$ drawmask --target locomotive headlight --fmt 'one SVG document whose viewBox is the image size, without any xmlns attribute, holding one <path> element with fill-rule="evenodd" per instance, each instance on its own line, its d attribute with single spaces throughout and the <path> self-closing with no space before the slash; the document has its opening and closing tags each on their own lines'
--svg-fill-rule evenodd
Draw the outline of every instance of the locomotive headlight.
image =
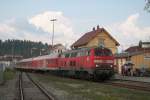
<svg viewBox="0 0 150 100">
<path fill-rule="evenodd" d="M 100 66 L 96 64 L 96 67 L 98 67 Z"/>
<path fill-rule="evenodd" d="M 110 65 L 111 69 L 113 66 L 114 65 Z"/>
</svg>

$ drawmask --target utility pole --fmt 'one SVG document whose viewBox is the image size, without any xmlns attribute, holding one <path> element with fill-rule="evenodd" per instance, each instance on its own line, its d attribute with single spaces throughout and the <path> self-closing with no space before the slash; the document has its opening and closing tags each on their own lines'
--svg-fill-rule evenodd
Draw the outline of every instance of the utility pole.
<svg viewBox="0 0 150 100">
<path fill-rule="evenodd" d="M 52 40 L 52 48 L 53 50 L 53 46 L 54 34 L 54 22 L 57 21 L 57 19 L 50 19 L 52 20 L 49 20 L 53 22 L 53 27 Z"/>
</svg>

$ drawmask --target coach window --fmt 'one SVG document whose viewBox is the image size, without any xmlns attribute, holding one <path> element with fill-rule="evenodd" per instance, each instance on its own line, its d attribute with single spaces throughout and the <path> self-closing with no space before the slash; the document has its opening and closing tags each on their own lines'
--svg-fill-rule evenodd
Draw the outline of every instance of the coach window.
<svg viewBox="0 0 150 100">
<path fill-rule="evenodd" d="M 86 56 L 86 51 L 85 50 L 81 52 L 81 56 Z"/>
<path fill-rule="evenodd" d="M 68 53 L 67 53 L 65 54 L 65 58 L 67 58 L 71 55 Z"/>
<path fill-rule="evenodd" d="M 75 52 L 75 56 L 73 57 L 77 57 L 77 52 Z"/>
<path fill-rule="evenodd" d="M 76 57 L 77 56 L 77 52 L 73 52 L 72 54 L 71 52 L 71 57 Z"/>
<path fill-rule="evenodd" d="M 77 52 L 77 57 L 81 56 L 80 55 L 80 52 Z"/>
<path fill-rule="evenodd" d="M 73 57 L 73 53 L 72 54 L 71 52 L 70 57 Z"/>
<path fill-rule="evenodd" d="M 80 56 L 83 56 L 83 51 L 80 51 Z"/>
<path fill-rule="evenodd" d="M 62 54 L 61 57 L 64 58 L 65 58 L 65 54 Z"/>
<path fill-rule="evenodd" d="M 89 56 L 90 55 L 90 51 L 88 51 L 90 50 L 86 51 L 86 56 Z"/>
</svg>

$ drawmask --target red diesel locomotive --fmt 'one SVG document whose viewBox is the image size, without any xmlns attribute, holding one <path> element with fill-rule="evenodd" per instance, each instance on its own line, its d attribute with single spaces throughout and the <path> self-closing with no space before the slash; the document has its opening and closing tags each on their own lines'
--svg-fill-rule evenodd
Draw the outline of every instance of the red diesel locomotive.
<svg viewBox="0 0 150 100">
<path fill-rule="evenodd" d="M 95 79 L 102 80 L 108 79 L 113 76 L 114 72 L 113 66 L 114 64 L 114 58 L 111 51 L 109 49 L 102 47 L 98 47 L 96 48 L 87 48 L 75 50 L 71 50 L 58 54 L 54 54 L 36 57 L 22 60 L 17 63 L 17 69 L 26 70 L 32 70 L 49 71 L 53 73 L 65 76 L 70 76 L 79 78 L 83 78 L 87 79 L 91 78 Z"/>
</svg>

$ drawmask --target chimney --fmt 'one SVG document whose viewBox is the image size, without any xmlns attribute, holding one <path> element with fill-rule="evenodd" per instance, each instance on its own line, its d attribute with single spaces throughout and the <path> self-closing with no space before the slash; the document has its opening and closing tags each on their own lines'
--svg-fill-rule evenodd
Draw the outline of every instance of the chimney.
<svg viewBox="0 0 150 100">
<path fill-rule="evenodd" d="M 93 31 L 95 31 L 95 27 L 93 27 Z"/>
<path fill-rule="evenodd" d="M 97 30 L 100 29 L 99 25 L 97 25 Z"/>
</svg>

